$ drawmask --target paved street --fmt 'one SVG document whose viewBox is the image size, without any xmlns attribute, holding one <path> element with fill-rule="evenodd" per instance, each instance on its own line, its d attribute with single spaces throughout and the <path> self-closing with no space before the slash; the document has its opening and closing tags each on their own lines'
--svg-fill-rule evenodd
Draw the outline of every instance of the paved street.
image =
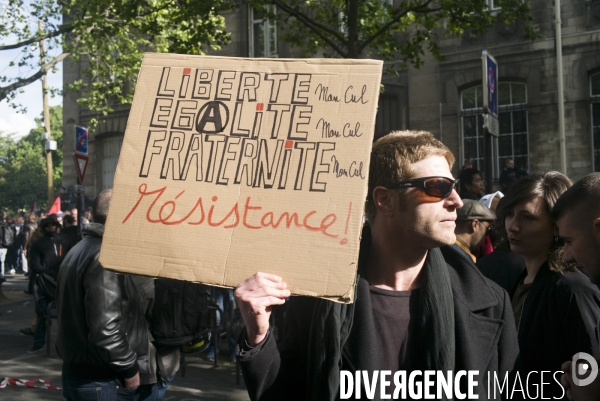
<svg viewBox="0 0 600 401">
<path fill-rule="evenodd" d="M 1 286 L 7 300 L 0 300 L 0 379 L 7 377 L 15 379 L 35 380 L 40 379 L 49 381 L 51 385 L 60 386 L 61 361 L 53 346 L 51 356 L 47 357 L 45 352 L 27 355 L 26 351 L 32 346 L 33 337 L 19 333 L 19 329 L 28 327 L 34 314 L 34 304 L 33 297 L 23 293 L 27 284 L 26 277 L 7 275 L 7 281 Z M 236 385 L 235 365 L 229 362 L 225 352 L 222 353 L 218 368 L 204 358 L 204 354 L 195 354 L 187 355 L 185 377 L 177 376 L 170 386 L 166 394 L 165 401 L 198 401 L 221 400 L 246 401 L 249 399 L 241 378 L 241 385 Z M 62 391 L 55 391 L 12 386 L 0 390 L 0 400 L 33 400 L 37 401 L 56 400 L 63 400 Z M 53 319 L 52 332 L 55 339 L 56 321 Z M 220 343 L 226 346 L 226 341 Z"/>
</svg>

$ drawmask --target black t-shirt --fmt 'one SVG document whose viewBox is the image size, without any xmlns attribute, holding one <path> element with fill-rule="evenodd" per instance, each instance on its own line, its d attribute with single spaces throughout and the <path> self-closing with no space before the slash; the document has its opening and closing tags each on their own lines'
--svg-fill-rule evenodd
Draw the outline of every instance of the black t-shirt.
<svg viewBox="0 0 600 401">
<path fill-rule="evenodd" d="M 411 319 L 411 316 L 418 316 L 419 289 L 408 291 L 397 291 L 387 290 L 371 286 L 370 290 L 374 321 L 380 353 L 380 370 L 389 370 L 393 372 L 400 370 L 411 370 L 415 368 L 416 358 L 419 354 L 418 347 L 418 339 L 416 327 L 417 319 Z"/>
</svg>

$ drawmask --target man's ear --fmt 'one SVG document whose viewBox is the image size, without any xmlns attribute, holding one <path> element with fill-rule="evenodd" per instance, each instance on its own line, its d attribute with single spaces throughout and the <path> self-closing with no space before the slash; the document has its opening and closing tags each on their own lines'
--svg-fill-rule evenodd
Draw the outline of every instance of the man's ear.
<svg viewBox="0 0 600 401">
<path fill-rule="evenodd" d="M 600 244 L 600 217 L 597 217 L 593 222 L 593 235 L 597 243 Z"/>
<path fill-rule="evenodd" d="M 374 188 L 372 196 L 374 205 L 377 210 L 377 215 L 383 215 L 389 217 L 393 216 L 395 208 L 397 210 L 398 200 L 398 195 L 396 191 L 388 189 L 379 185 L 378 187 Z"/>
<path fill-rule="evenodd" d="M 475 219 L 471 221 L 470 222 L 470 232 L 471 234 L 475 232 L 476 232 L 478 224 L 482 224 L 476 219 Z"/>
</svg>

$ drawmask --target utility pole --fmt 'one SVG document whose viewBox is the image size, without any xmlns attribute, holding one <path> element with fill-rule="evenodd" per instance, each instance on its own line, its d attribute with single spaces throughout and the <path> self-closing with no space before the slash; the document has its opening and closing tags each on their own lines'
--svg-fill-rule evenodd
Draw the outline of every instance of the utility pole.
<svg viewBox="0 0 600 401">
<path fill-rule="evenodd" d="M 43 97 L 43 106 L 44 124 L 46 132 L 45 139 L 46 140 L 45 144 L 47 168 L 47 184 L 48 204 L 48 208 L 50 208 L 54 202 L 53 175 L 53 170 L 52 151 L 56 149 L 56 142 L 52 140 L 50 124 L 50 120 L 47 87 L 47 73 L 44 73 L 41 77 Z M 44 40 L 40 40 L 39 44 L 40 54 L 40 61 L 42 66 L 46 64 L 45 44 Z M 44 31 L 44 25 L 42 20 L 38 21 L 38 26 L 40 33 Z"/>
</svg>

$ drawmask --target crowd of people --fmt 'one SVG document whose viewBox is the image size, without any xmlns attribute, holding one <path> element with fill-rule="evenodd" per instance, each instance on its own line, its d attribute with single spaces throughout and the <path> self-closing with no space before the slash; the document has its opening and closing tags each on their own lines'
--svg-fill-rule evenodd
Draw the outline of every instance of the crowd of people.
<svg viewBox="0 0 600 401">
<path fill-rule="evenodd" d="M 153 331 L 154 279 L 146 277 L 116 274 L 103 269 L 98 258 L 112 191 L 104 191 L 97 196 L 92 207 L 83 213 L 81 225 L 77 221 L 78 213 L 70 197 L 62 187 L 59 196 L 62 210 L 57 214 L 35 213 L 23 213 L 15 219 L 0 212 L 0 232 L 7 241 L 3 246 L 1 271 L 11 275 L 24 274 L 30 278 L 26 293 L 34 296 L 35 312 L 30 327 L 20 329 L 20 333 L 33 336 L 33 346 L 26 352 L 32 354 L 44 351 L 46 347 L 46 318 L 54 307 L 58 316 L 58 329 L 55 347 L 63 361 L 62 376 L 64 397 L 69 400 L 105 399 L 110 400 L 163 400 L 169 382 L 175 377 L 180 365 L 179 346 L 160 345 L 153 340 Z M 209 292 L 221 311 L 214 327 L 227 327 L 233 316 L 234 302 L 232 289 L 214 289 Z M 210 342 L 201 348 L 207 351 L 207 360 L 213 360 L 219 349 L 220 334 L 210 336 Z M 231 359 L 235 363 L 235 339 L 228 330 L 224 330 L 228 340 Z M 18 250 L 22 264 L 17 265 L 12 255 Z M 222 326 L 221 319 L 227 320 Z"/>
<path fill-rule="evenodd" d="M 449 390 L 438 382 L 421 384 L 419 392 L 410 388 L 408 398 L 416 399 L 431 387 L 436 399 L 470 398 L 487 399 L 567 399 L 579 401 L 600 400 L 600 377 L 587 386 L 579 386 L 573 371 L 574 356 L 586 354 L 599 361 L 600 283 L 600 173 L 592 173 L 575 183 L 556 171 L 528 175 L 507 159 L 500 190 L 486 195 L 481 172 L 472 165 L 464 167 L 456 180 L 451 172 L 455 159 L 451 151 L 430 133 L 417 131 L 393 132 L 377 141 L 372 149 L 354 303 L 344 304 L 311 297 L 291 297 L 284 278 L 269 273 L 268 266 L 256 266 L 261 271 L 241 282 L 233 294 L 245 326 L 239 337 L 227 339 L 233 362 L 238 359 L 251 400 L 288 400 L 385 399 L 410 386 L 397 372 L 406 372 L 414 385 L 415 372 L 478 372 L 479 376 L 457 375 Z M 45 309 L 54 296 L 58 317 L 57 351 L 63 360 L 63 392 L 68 400 L 100 399 L 113 400 L 161 400 L 180 363 L 179 347 L 160 346 L 153 341 L 151 316 L 154 299 L 154 280 L 106 271 L 98 259 L 112 192 L 108 190 L 98 194 L 91 211 L 91 221 L 78 232 L 77 215 L 63 213 L 61 225 L 57 216 L 44 216 L 38 226 L 35 214 L 12 220 L 7 218 L 2 227 L 14 227 L 16 250 L 2 243 L 2 273 L 28 271 L 35 284 L 37 317 L 26 333 L 35 335 L 31 353 L 44 347 Z M 215 289 L 212 295 L 230 320 L 234 316 L 232 290 Z M 390 380 L 368 381 L 380 372 L 391 372 Z M 219 335 L 212 339 L 212 354 L 219 351 Z M 20 266 L 13 260 L 27 254 Z"/>
</svg>

